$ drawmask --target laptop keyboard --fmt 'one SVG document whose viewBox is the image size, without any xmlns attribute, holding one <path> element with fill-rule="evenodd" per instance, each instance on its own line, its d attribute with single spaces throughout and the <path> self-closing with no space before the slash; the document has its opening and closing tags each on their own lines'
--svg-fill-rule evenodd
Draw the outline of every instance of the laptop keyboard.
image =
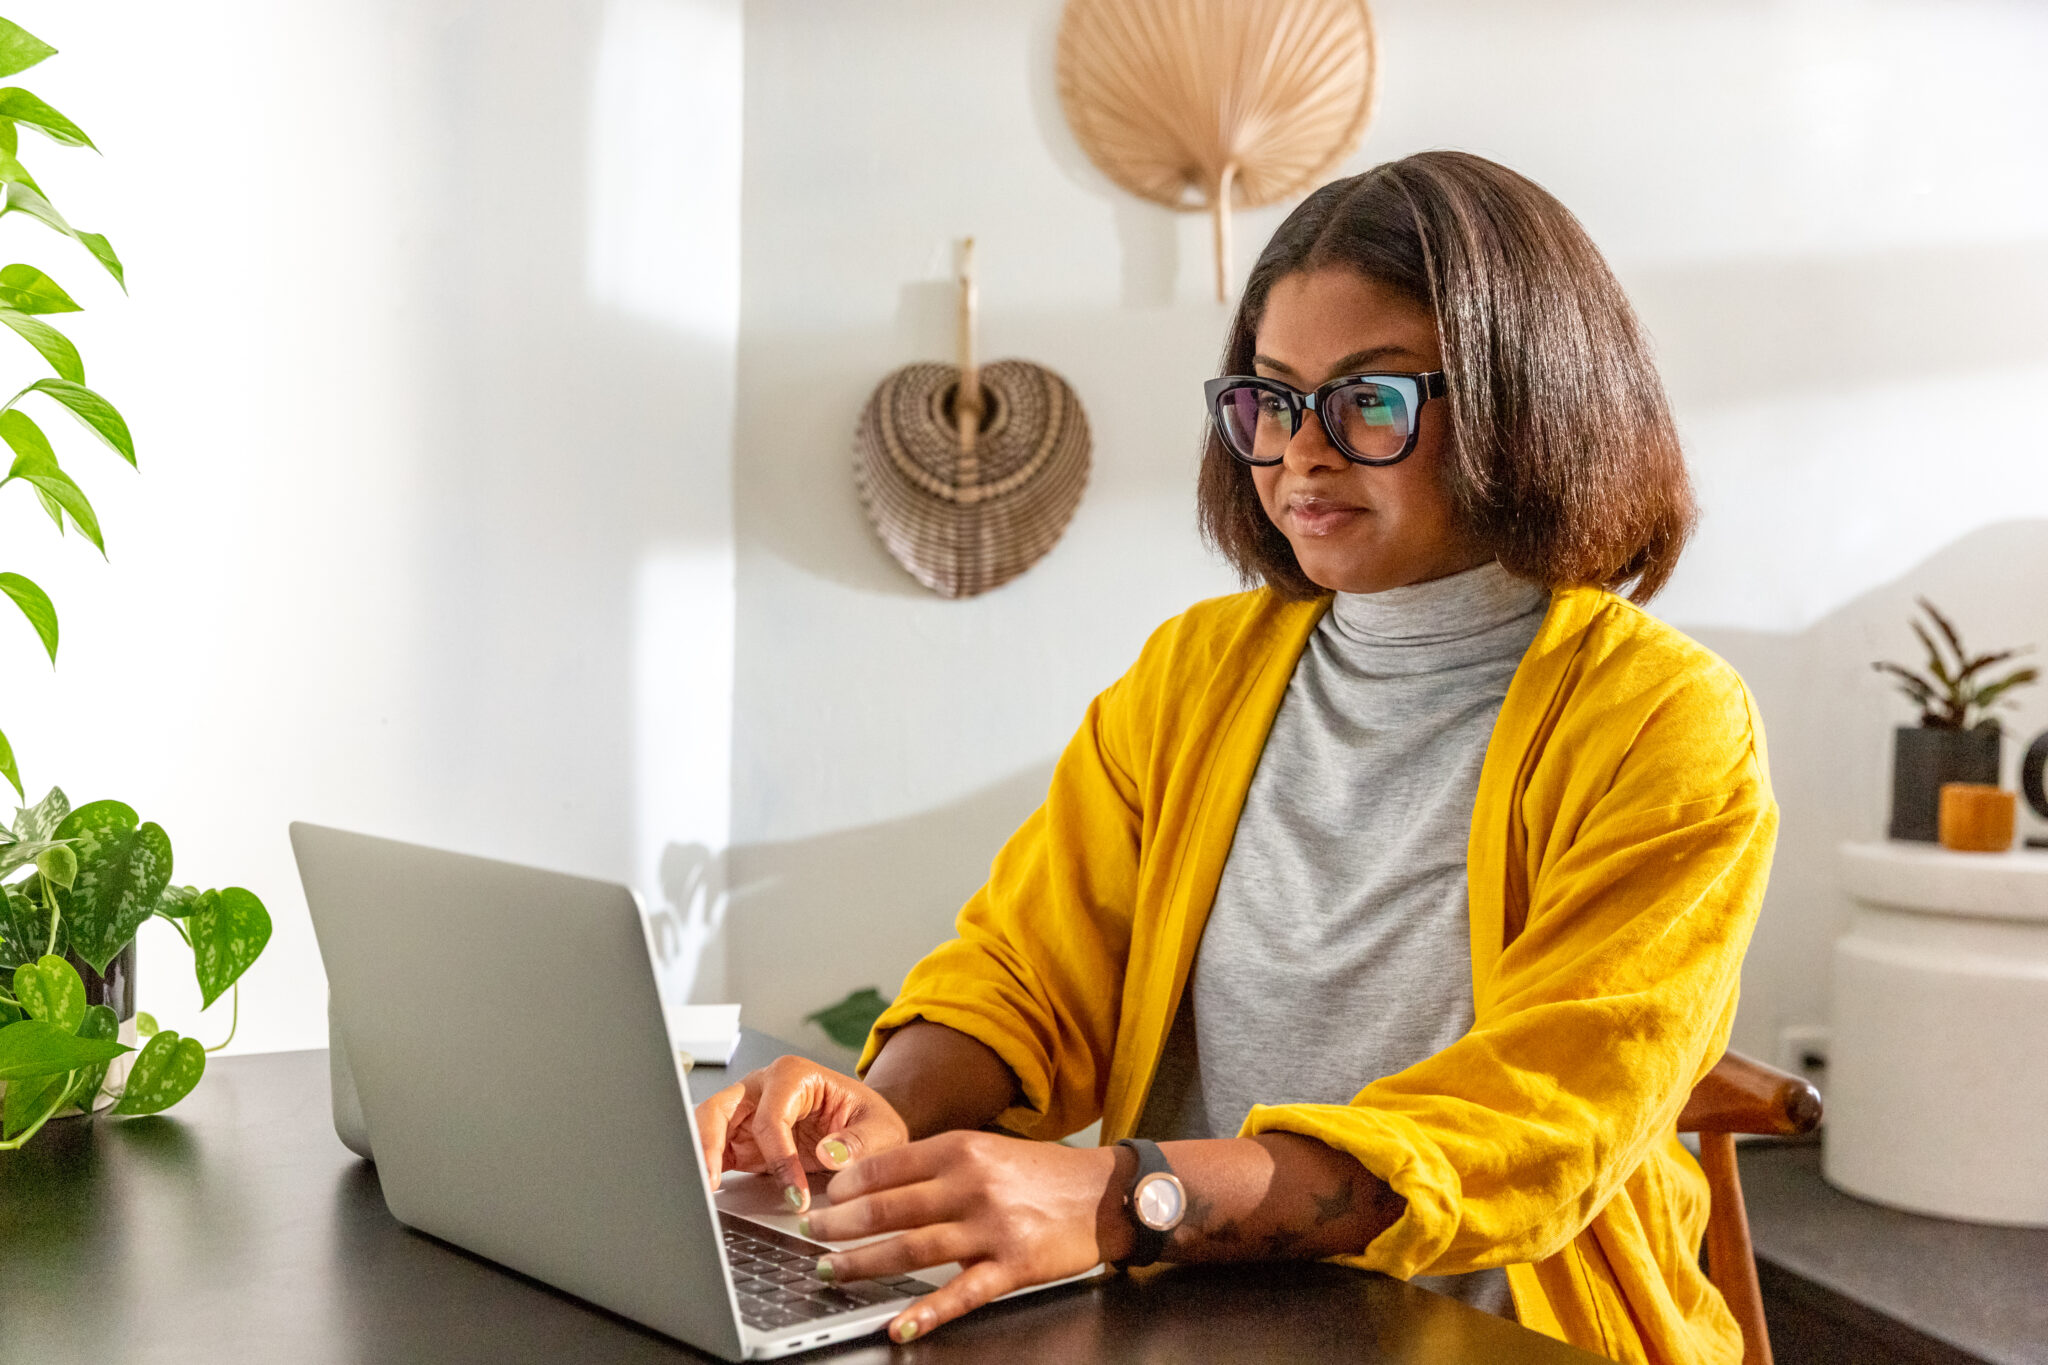
<svg viewBox="0 0 2048 1365">
<path fill-rule="evenodd" d="M 776 1330 L 844 1313 L 917 1297 L 937 1287 L 908 1275 L 830 1284 L 815 1278 L 816 1262 L 829 1248 L 721 1214 L 722 1233 L 743 1323 L 758 1330 Z"/>
</svg>

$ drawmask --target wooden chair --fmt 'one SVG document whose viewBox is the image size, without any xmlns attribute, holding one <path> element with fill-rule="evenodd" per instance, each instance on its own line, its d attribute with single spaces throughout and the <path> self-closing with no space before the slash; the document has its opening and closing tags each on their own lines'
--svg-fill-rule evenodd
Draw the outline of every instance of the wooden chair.
<svg viewBox="0 0 2048 1365">
<path fill-rule="evenodd" d="M 1679 1131 L 1699 1134 L 1701 1164 L 1708 1180 L 1711 1200 L 1706 1242 L 1708 1274 L 1740 1324 L 1744 1343 L 1744 1365 L 1773 1365 L 1735 1151 L 1735 1134 L 1791 1136 L 1812 1132 L 1821 1121 L 1821 1097 L 1809 1082 L 1729 1051 L 1695 1087 L 1676 1125 Z"/>
</svg>

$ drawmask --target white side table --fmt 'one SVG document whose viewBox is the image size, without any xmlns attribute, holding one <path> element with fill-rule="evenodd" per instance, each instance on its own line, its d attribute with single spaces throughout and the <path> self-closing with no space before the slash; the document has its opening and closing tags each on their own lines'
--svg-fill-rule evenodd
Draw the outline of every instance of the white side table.
<svg viewBox="0 0 2048 1365">
<path fill-rule="evenodd" d="M 1824 1175 L 1847 1193 L 1910 1211 L 1969 1221 L 2019 1226 L 2048 1226 L 2048 851 L 1957 854 L 1934 845 L 1890 841 L 1841 846 L 1842 886 L 1857 903 L 1850 931 L 1836 944 L 1825 1126 Z"/>
</svg>

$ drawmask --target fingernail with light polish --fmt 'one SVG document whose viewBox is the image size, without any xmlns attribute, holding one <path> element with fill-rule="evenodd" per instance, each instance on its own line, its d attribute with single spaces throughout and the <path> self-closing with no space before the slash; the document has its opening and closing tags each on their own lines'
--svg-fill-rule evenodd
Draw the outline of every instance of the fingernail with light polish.
<svg viewBox="0 0 2048 1365">
<path fill-rule="evenodd" d="M 786 1185 L 783 1191 L 783 1199 L 792 1211 L 801 1211 L 805 1205 L 805 1192 L 799 1187 L 795 1185 Z"/>
<path fill-rule="evenodd" d="M 828 1258 L 820 1257 L 814 1269 L 814 1274 L 819 1280 L 829 1282 L 833 1280 L 835 1276 L 834 1268 Z"/>
<path fill-rule="evenodd" d="M 836 1166 L 844 1166 L 850 1159 L 850 1148 L 842 1141 L 835 1139 L 830 1139 L 823 1144 L 825 1157 Z"/>
<path fill-rule="evenodd" d="M 798 1218 L 798 1229 L 799 1235 L 807 1239 L 812 1239 L 811 1221 L 808 1216 Z"/>
<path fill-rule="evenodd" d="M 896 1340 L 900 1343 L 908 1343 L 918 1335 L 920 1330 L 917 1321 L 913 1319 L 905 1321 L 898 1330 Z"/>
</svg>

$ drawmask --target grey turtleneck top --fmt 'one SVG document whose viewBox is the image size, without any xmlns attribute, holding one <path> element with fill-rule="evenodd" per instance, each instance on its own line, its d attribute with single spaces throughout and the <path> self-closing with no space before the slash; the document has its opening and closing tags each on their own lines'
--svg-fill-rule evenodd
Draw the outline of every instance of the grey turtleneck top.
<svg viewBox="0 0 2048 1365">
<path fill-rule="evenodd" d="M 1466 875 L 1467 840 L 1483 757 L 1510 680 L 1541 623 L 1548 594 L 1491 563 L 1446 578 L 1372 594 L 1338 594 L 1301 656 L 1260 758 L 1191 973 L 1138 1130 L 1158 1140 L 1235 1136 L 1253 1103 L 1347 1103 L 1368 1083 L 1406 1068 L 1456 1041 L 1473 1023 Z M 1513 1315 L 1503 1271 L 1417 1281 L 1492 1311 Z"/>
</svg>

